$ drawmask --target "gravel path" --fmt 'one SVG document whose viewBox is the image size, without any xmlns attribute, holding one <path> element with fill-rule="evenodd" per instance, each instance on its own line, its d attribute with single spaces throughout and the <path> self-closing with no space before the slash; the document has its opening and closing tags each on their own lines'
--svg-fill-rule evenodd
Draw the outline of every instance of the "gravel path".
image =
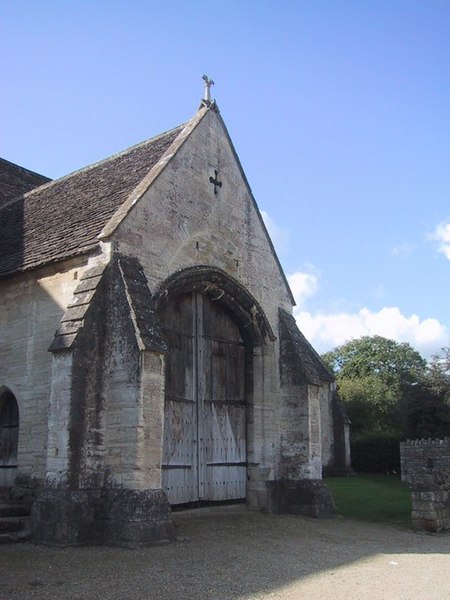
<svg viewBox="0 0 450 600">
<path fill-rule="evenodd" d="M 0 546 L 0 600 L 62 599 L 67 600 L 251 600 L 273 598 L 281 600 L 315 599 L 350 600 L 450 600 L 450 532 L 434 535 L 420 534 L 386 525 L 371 524 L 341 519 L 319 520 L 287 515 L 266 515 L 239 507 L 209 508 L 174 514 L 179 539 L 175 543 L 135 549 L 98 547 L 74 548 L 48 548 L 22 544 Z"/>
</svg>

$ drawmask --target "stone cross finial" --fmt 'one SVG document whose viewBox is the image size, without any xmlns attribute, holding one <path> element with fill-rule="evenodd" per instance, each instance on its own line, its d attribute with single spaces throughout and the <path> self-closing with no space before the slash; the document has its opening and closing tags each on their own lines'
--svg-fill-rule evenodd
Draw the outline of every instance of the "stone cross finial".
<svg viewBox="0 0 450 600">
<path fill-rule="evenodd" d="M 204 80 L 205 84 L 205 89 L 203 99 L 204 102 L 209 104 L 211 101 L 211 95 L 210 90 L 211 86 L 215 84 L 213 80 L 209 79 L 207 75 L 203 75 L 202 78 Z"/>
</svg>

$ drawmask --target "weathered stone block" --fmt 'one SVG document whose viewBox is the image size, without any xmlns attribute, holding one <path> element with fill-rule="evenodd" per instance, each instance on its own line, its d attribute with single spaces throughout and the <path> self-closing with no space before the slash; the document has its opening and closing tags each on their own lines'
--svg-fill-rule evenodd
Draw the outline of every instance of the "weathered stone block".
<svg viewBox="0 0 450 600">
<path fill-rule="evenodd" d="M 269 511 L 277 514 L 282 513 L 300 514 L 317 518 L 328 517 L 335 515 L 336 510 L 333 498 L 328 488 L 323 480 L 301 480 L 297 481 L 282 479 L 283 480 L 270 481 L 266 483 L 269 493 Z"/>
<path fill-rule="evenodd" d="M 32 509 L 32 538 L 34 542 L 49 545 L 88 545 L 103 544 L 126 545 L 140 545 L 175 539 L 174 528 L 171 519 L 171 510 L 166 496 L 162 490 L 131 490 L 121 489 L 99 490 L 78 490 L 46 489 L 39 496 Z"/>
</svg>

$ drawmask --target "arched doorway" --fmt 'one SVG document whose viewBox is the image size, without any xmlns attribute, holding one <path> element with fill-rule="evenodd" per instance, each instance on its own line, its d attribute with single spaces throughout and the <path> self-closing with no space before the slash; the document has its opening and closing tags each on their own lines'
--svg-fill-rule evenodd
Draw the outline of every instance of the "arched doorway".
<svg viewBox="0 0 450 600">
<path fill-rule="evenodd" d="M 19 411 L 16 399 L 12 392 L 8 390 L 4 390 L 0 395 L 0 487 L 8 487 L 12 486 L 17 473 L 17 456 L 19 428 Z"/>
<path fill-rule="evenodd" d="M 162 486 L 172 505 L 200 501 L 219 501 L 246 498 L 247 458 L 246 442 L 247 396 L 247 346 L 235 321 L 223 305 L 197 290 L 173 296 L 160 309 L 159 314 L 169 348 L 166 365 L 164 436 L 162 470 Z"/>
</svg>

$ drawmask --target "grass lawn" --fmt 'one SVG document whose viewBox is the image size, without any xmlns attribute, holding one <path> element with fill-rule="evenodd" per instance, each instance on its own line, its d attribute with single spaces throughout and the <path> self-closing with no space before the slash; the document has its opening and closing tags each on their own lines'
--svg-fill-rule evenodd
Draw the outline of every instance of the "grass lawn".
<svg viewBox="0 0 450 600">
<path fill-rule="evenodd" d="M 359 474 L 355 477 L 330 477 L 325 479 L 326 483 L 334 497 L 338 515 L 375 522 L 387 522 L 402 525 L 409 525 L 411 521 L 411 502 L 409 486 L 401 481 L 399 477 L 392 475 L 366 474 Z"/>
</svg>

